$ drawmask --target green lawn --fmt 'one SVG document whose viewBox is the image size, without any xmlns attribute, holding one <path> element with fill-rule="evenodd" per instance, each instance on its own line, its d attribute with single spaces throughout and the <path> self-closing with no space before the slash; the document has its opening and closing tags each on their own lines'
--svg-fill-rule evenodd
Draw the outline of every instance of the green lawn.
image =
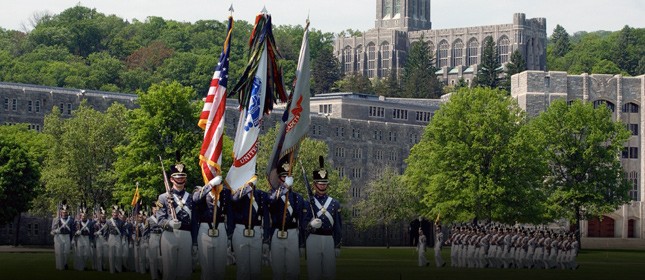
<svg viewBox="0 0 645 280">
<path fill-rule="evenodd" d="M 438 269 L 432 266 L 428 267 L 417 267 L 416 253 L 410 248 L 345 248 L 337 264 L 337 279 L 363 279 L 367 280 L 384 279 L 516 279 L 524 280 L 533 279 L 597 279 L 620 280 L 642 279 L 645 275 L 645 251 L 597 250 L 582 250 L 578 257 L 579 270 L 573 271 L 558 270 L 476 269 L 455 269 L 448 267 Z M 150 275 L 142 275 L 131 272 L 116 274 L 111 274 L 104 272 L 87 271 L 83 272 L 71 271 L 56 271 L 53 253 L 0 253 L 0 279 L 120 279 L 150 279 Z M 234 279 L 235 265 L 227 268 L 228 279 Z M 263 279 L 271 279 L 270 268 L 263 267 Z M 306 265 L 302 261 L 301 279 L 306 279 Z M 449 260 L 449 250 L 443 250 L 444 259 Z M 428 260 L 433 263 L 432 253 L 428 251 Z M 199 272 L 195 272 L 192 279 L 199 279 Z"/>
</svg>

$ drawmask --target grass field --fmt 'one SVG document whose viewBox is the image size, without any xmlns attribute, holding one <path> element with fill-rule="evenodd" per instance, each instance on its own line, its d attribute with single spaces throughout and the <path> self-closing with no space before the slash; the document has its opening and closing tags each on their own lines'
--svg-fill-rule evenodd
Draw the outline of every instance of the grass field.
<svg viewBox="0 0 645 280">
<path fill-rule="evenodd" d="M 418 267 L 416 254 L 412 248 L 344 248 L 337 264 L 337 279 L 362 279 L 366 280 L 385 279 L 515 279 L 523 280 L 536 279 L 605 279 L 610 280 L 645 279 L 645 251 L 599 250 L 582 250 L 578 257 L 579 269 L 574 271 L 570 270 L 484 269 L 455 269 L 448 266 L 443 268 L 427 267 Z M 130 272 L 115 274 L 103 272 L 88 271 L 80 272 L 71 270 L 67 271 L 55 271 L 54 253 L 0 253 L 0 279 L 92 279 L 96 280 L 105 279 L 150 279 L 149 275 L 143 275 Z M 235 279 L 235 266 L 228 266 L 227 271 L 227 279 Z M 263 266 L 263 279 L 271 279 L 270 268 Z M 306 268 L 303 258 L 301 269 L 301 279 L 306 279 Z M 449 250 L 443 250 L 444 259 L 449 260 Z M 199 279 L 200 272 L 193 273 L 192 279 Z M 428 261 L 434 264 L 432 255 L 428 252 Z"/>
</svg>

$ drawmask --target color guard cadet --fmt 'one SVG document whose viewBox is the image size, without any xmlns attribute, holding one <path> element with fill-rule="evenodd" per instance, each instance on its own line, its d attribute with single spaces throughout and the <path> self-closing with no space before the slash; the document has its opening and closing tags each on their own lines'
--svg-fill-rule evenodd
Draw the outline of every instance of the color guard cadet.
<svg viewBox="0 0 645 280">
<path fill-rule="evenodd" d="M 304 253 L 305 244 L 304 240 L 304 227 L 305 223 L 303 211 L 305 203 L 303 197 L 292 189 L 293 183 L 293 177 L 289 176 L 291 166 L 286 159 L 278 165 L 278 173 L 280 180 L 280 185 L 273 186 L 269 198 L 269 209 L 272 223 L 271 231 L 271 264 L 274 280 L 281 279 L 298 279 L 300 274 L 300 252 Z"/>
<path fill-rule="evenodd" d="M 68 258 L 71 249 L 72 231 L 75 225 L 74 220 L 68 213 L 68 205 L 64 199 L 58 209 L 58 213 L 56 217 L 52 222 L 52 228 L 51 233 L 54 237 L 54 242 L 56 265 L 56 269 L 61 270 L 68 269 Z"/>
<path fill-rule="evenodd" d="M 225 276 L 225 270 L 227 263 L 227 251 L 230 246 L 234 228 L 233 213 L 230 189 L 226 188 L 222 185 L 222 176 L 217 176 L 202 188 L 196 188 L 193 194 L 193 199 L 195 207 L 194 214 L 199 223 L 199 229 L 197 234 L 198 254 L 199 261 L 201 268 L 201 279 L 223 279 Z"/>
<path fill-rule="evenodd" d="M 163 230 L 159 224 L 156 215 L 159 207 L 163 206 L 158 200 L 152 207 L 152 211 L 151 215 L 147 219 L 147 231 L 149 232 L 148 245 L 148 249 L 147 258 L 149 261 L 149 269 L 152 280 L 160 279 L 162 268 L 160 245 L 161 237 Z"/>
<path fill-rule="evenodd" d="M 74 237 L 75 247 L 75 260 L 74 265 L 76 270 L 82 271 L 86 269 L 85 268 L 87 261 L 92 261 L 92 250 L 91 246 L 90 239 L 93 235 L 93 221 L 87 218 L 87 209 L 84 202 L 79 209 L 80 219 L 76 221 Z"/>
<path fill-rule="evenodd" d="M 237 280 L 260 279 L 261 267 L 264 258 L 268 258 L 269 254 L 269 239 L 270 219 L 268 207 L 268 194 L 255 188 L 255 184 L 256 176 L 251 181 L 246 184 L 246 186 L 239 189 L 232 195 L 235 228 L 232 240 L 233 250 L 235 254 L 237 269 Z"/>
<path fill-rule="evenodd" d="M 313 171 L 314 187 L 315 195 L 311 199 L 310 203 L 311 209 L 307 214 L 306 221 L 310 221 L 308 225 L 309 234 L 306 240 L 306 247 L 308 274 L 310 280 L 319 279 L 335 279 L 336 273 L 336 258 L 340 256 L 340 249 L 342 238 L 342 222 L 340 212 L 341 211 L 340 204 L 337 200 L 327 195 L 328 186 L 329 182 L 328 177 L 329 174 L 324 167 L 324 159 L 320 155 L 319 160 L 320 169 Z"/>
<path fill-rule="evenodd" d="M 441 249 L 443 245 L 444 241 L 444 236 L 443 234 L 441 225 L 437 225 L 436 228 L 435 238 L 434 251 L 435 261 L 436 267 L 442 267 L 446 265 L 441 256 Z"/>
<path fill-rule="evenodd" d="M 162 205 L 157 212 L 156 216 L 159 224 L 166 230 L 162 233 L 160 246 L 161 250 L 163 270 L 163 279 L 190 279 L 192 272 L 192 245 L 196 238 L 196 234 L 191 233 L 193 229 L 192 218 L 193 202 L 192 197 L 185 189 L 186 179 L 186 175 L 183 164 L 179 163 L 171 167 L 170 181 L 172 182 L 172 189 L 168 192 L 161 194 L 157 199 Z M 176 217 L 171 216 L 174 210 Z"/>
<path fill-rule="evenodd" d="M 109 267 L 110 273 L 122 272 L 122 242 L 121 238 L 123 222 L 119 217 L 120 211 L 118 205 L 112 205 L 112 216 L 107 222 L 107 229 L 109 236 L 107 241 L 108 245 L 108 253 Z"/>
<path fill-rule="evenodd" d="M 97 271 L 102 271 L 106 265 L 108 261 L 108 249 L 107 242 L 109 234 L 108 229 L 105 210 L 103 206 L 100 206 L 97 220 L 94 224 L 94 228 L 95 252 L 95 257 L 94 266 Z"/>
</svg>

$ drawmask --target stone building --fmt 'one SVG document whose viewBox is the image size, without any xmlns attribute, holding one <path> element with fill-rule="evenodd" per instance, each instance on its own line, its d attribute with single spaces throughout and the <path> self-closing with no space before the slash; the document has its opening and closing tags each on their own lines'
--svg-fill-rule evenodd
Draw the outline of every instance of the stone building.
<svg viewBox="0 0 645 280">
<path fill-rule="evenodd" d="M 619 75 L 593 74 L 569 75 L 565 72 L 526 71 L 512 76 L 511 93 L 518 101 L 519 105 L 530 115 L 536 115 L 545 110 L 553 99 L 580 100 L 591 102 L 596 106 L 607 106 L 613 113 L 613 118 L 624 123 L 633 134 L 627 142 L 621 156 L 621 161 L 625 171 L 632 184 L 629 194 L 631 202 L 622 206 L 614 212 L 605 215 L 601 218 L 582 222 L 582 237 L 591 237 L 645 238 L 645 183 L 642 178 L 645 171 L 645 152 L 644 148 L 645 120 L 645 110 L 639 109 L 645 100 L 645 75 L 634 77 L 626 77 Z"/>
<path fill-rule="evenodd" d="M 546 18 L 527 19 L 523 13 L 514 13 L 512 23 L 495 25 L 444 29 L 431 29 L 430 0 L 376 0 L 376 12 L 375 27 L 355 37 L 337 37 L 334 46 L 334 54 L 339 59 L 342 73 L 358 73 L 369 78 L 377 78 L 387 77 L 390 71 L 395 71 L 400 74 L 412 43 L 421 39 L 428 42 L 437 66 L 440 70 L 436 74 L 445 84 L 456 84 L 462 77 L 469 85 L 477 71 L 477 66 L 481 60 L 484 38 L 491 36 L 496 44 L 500 62 L 504 64 L 510 61 L 510 56 L 517 49 L 525 59 L 528 70 L 546 70 Z"/>
</svg>

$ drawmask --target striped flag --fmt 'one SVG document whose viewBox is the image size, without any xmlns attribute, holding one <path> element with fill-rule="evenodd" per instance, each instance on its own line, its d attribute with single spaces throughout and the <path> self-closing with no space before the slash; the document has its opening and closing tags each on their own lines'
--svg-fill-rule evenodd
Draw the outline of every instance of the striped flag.
<svg viewBox="0 0 645 280">
<path fill-rule="evenodd" d="M 135 194 L 134 192 L 133 198 L 131 202 L 131 206 L 133 207 L 137 204 L 141 197 L 140 195 L 139 188 L 139 184 L 137 181 L 136 185 Z"/>
<path fill-rule="evenodd" d="M 278 170 L 278 165 L 283 162 L 288 162 L 290 166 L 289 170 L 293 169 L 293 162 L 297 156 L 300 143 L 305 137 L 309 129 L 310 121 L 310 60 L 308 38 L 308 29 L 309 23 L 307 22 L 303 36 L 296 74 L 296 79 L 294 89 L 288 98 L 288 102 L 282 119 L 282 123 L 275 142 L 270 160 L 267 169 L 267 177 L 271 185 L 275 187 L 280 185 Z"/>
<path fill-rule="evenodd" d="M 204 137 L 199 156 L 201 169 L 203 178 L 205 184 L 216 176 L 221 173 L 221 167 L 223 143 L 223 137 L 225 129 L 224 122 L 226 106 L 226 102 L 228 75 L 230 47 L 230 43 L 233 23 L 233 18 L 229 17 L 226 40 L 224 44 L 224 48 L 221 54 L 213 75 L 210 86 L 199 121 L 198 126 L 204 130 Z"/>
</svg>

